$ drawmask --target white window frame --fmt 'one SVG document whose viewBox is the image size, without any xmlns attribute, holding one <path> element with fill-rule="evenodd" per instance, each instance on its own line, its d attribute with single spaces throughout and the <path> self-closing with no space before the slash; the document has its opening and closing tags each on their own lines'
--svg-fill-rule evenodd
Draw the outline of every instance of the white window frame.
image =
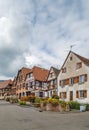
<svg viewBox="0 0 89 130">
<path fill-rule="evenodd" d="M 65 85 L 65 80 L 62 80 L 61 82 L 61 86 L 64 87 Z"/>
<path fill-rule="evenodd" d="M 69 84 L 71 87 L 74 83 L 74 82 L 73 78 L 70 78 L 69 80 Z"/>
<path fill-rule="evenodd" d="M 80 75 L 79 78 L 79 82 L 80 84 L 85 82 L 85 75 Z"/>
<path fill-rule="evenodd" d="M 79 92 L 79 96 L 80 98 L 84 98 L 84 90 L 80 90 Z"/>
</svg>

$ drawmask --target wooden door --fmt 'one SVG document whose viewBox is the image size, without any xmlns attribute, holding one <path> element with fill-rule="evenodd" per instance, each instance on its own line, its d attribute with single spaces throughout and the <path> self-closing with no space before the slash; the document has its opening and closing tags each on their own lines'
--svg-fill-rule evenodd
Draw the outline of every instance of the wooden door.
<svg viewBox="0 0 89 130">
<path fill-rule="evenodd" d="M 73 91 L 70 91 L 70 101 L 73 101 Z"/>
</svg>

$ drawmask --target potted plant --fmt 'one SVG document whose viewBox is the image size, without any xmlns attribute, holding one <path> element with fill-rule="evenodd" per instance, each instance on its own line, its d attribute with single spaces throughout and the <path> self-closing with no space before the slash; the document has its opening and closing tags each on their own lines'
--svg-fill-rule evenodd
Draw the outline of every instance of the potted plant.
<svg viewBox="0 0 89 130">
<path fill-rule="evenodd" d="M 51 111 L 52 109 L 52 98 L 50 98 L 47 100 L 46 109 L 47 111 Z"/>
<path fill-rule="evenodd" d="M 58 107 L 59 105 L 59 100 L 54 98 L 52 98 L 52 111 L 59 111 Z"/>
<path fill-rule="evenodd" d="M 59 111 L 61 112 L 66 110 L 66 102 L 62 100 L 60 101 L 59 102 Z"/>
</svg>

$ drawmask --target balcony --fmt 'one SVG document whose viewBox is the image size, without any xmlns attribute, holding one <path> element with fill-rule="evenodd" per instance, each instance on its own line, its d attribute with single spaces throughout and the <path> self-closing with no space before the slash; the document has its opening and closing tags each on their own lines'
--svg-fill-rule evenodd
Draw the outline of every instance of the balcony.
<svg viewBox="0 0 89 130">
<path fill-rule="evenodd" d="M 48 89 L 51 90 L 52 89 L 56 89 L 57 87 L 57 85 L 48 85 Z"/>
</svg>

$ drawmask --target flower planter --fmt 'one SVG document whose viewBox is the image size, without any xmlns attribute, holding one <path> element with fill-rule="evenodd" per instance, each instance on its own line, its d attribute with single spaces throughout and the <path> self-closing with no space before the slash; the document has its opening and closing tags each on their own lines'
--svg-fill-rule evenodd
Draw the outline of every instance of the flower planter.
<svg viewBox="0 0 89 130">
<path fill-rule="evenodd" d="M 42 104 L 41 102 L 40 107 L 42 111 L 46 111 L 46 104 L 45 106 L 43 102 Z"/>
<path fill-rule="evenodd" d="M 61 104 L 60 103 L 58 108 L 60 112 L 66 111 L 65 110 L 65 109 L 64 105 Z"/>
<path fill-rule="evenodd" d="M 70 106 L 71 105 L 67 104 L 66 105 L 65 111 L 68 112 L 70 111 Z"/>
<path fill-rule="evenodd" d="M 52 104 L 51 103 L 47 103 L 46 108 L 47 111 L 51 111 L 52 109 Z"/>
<path fill-rule="evenodd" d="M 52 111 L 58 112 L 59 110 L 59 105 L 55 106 L 52 106 Z"/>
</svg>

